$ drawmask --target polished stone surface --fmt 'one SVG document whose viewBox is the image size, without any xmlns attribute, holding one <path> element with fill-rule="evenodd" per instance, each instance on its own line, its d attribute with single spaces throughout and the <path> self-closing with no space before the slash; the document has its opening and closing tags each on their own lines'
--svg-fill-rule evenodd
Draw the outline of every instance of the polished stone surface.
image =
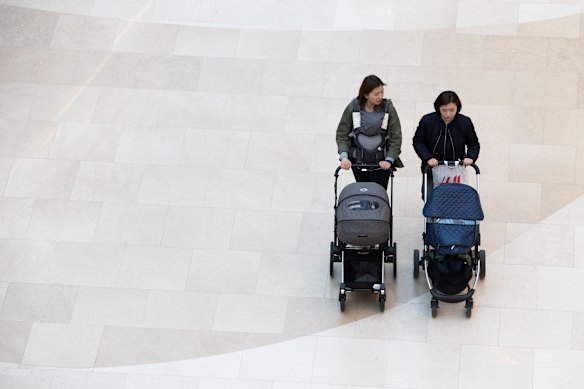
<svg viewBox="0 0 584 389">
<path fill-rule="evenodd" d="M 584 115 L 584 0 L 257 0 L 0 0 L 0 388 L 77 389 L 232 389 L 579 388 L 584 377 L 584 174 L 578 166 L 584 143 L 581 126 Z M 382 314 L 373 294 L 351 294 L 342 313 L 337 300 L 341 267 L 329 278 L 329 243 L 333 235 L 334 170 L 338 164 L 333 135 L 341 113 L 367 73 L 381 76 L 400 116 L 404 138 L 401 157 L 406 166 L 394 177 L 394 237 L 398 247 L 398 274 L 395 280 L 386 266 L 388 301 Z M 412 253 L 423 246 L 419 164 L 410 142 L 420 117 L 430 111 L 437 93 L 449 89 L 457 91 L 476 127 L 482 146 L 480 192 L 486 218 L 481 226 L 482 246 L 487 252 L 487 277 L 478 284 L 472 318 L 465 318 L 463 304 L 441 304 L 437 318 L 430 317 L 428 285 L 412 277 Z M 341 187 L 354 179 L 343 171 L 338 179 Z"/>
</svg>

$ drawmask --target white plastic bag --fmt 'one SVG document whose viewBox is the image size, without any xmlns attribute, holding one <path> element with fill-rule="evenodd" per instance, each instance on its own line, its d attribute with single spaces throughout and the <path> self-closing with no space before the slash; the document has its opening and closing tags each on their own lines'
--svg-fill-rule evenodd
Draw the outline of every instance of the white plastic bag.
<svg viewBox="0 0 584 389">
<path fill-rule="evenodd" d="M 450 166 L 446 165 L 438 165 L 432 169 L 433 183 L 434 187 L 447 183 L 455 183 L 468 184 L 468 179 L 466 169 L 463 165 Z"/>
</svg>

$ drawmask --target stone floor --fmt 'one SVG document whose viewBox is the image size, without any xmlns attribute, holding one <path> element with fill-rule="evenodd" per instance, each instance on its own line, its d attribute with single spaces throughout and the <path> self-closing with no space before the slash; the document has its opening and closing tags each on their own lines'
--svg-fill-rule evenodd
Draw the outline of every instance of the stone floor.
<svg viewBox="0 0 584 389">
<path fill-rule="evenodd" d="M 581 388 L 584 377 L 584 170 L 577 168 L 584 145 L 584 0 L 0 0 L 0 388 L 5 389 L 244 389 Z M 329 278 L 329 243 L 333 235 L 334 171 L 338 164 L 334 134 L 340 115 L 367 73 L 381 76 L 402 120 L 404 167 L 394 179 L 394 237 L 398 247 L 398 278 L 387 267 L 388 301 L 383 314 L 371 293 L 350 294 L 342 314 L 337 299 L 341 267 Z M 465 113 L 473 119 L 482 145 L 480 192 L 486 218 L 481 227 L 483 248 L 487 253 L 487 277 L 478 284 L 472 318 L 465 318 L 463 304 L 441 304 L 437 318 L 431 318 L 427 283 L 412 277 L 413 250 L 423 248 L 419 163 L 410 142 L 420 116 L 430 111 L 436 95 L 447 88 L 459 92 Z M 339 185 L 347 185 L 353 176 L 341 173 Z"/>
</svg>

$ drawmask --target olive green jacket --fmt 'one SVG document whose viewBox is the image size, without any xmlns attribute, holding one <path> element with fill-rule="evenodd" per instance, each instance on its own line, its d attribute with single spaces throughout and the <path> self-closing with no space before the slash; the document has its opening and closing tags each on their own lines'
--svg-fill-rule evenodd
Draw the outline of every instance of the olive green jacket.
<svg viewBox="0 0 584 389">
<path fill-rule="evenodd" d="M 390 101 L 388 109 L 389 116 L 388 129 L 388 134 L 386 159 L 393 160 L 393 165 L 397 168 L 404 166 L 400 159 L 402 139 L 401 126 L 399 118 L 394 106 Z M 336 140 L 339 154 L 344 152 L 348 153 L 351 146 L 351 139 L 349 135 L 353 130 L 353 122 L 352 118 L 353 106 L 352 102 L 347 106 L 342 115 L 336 131 Z M 383 103 L 375 107 L 375 111 L 385 111 L 385 98 Z"/>
</svg>

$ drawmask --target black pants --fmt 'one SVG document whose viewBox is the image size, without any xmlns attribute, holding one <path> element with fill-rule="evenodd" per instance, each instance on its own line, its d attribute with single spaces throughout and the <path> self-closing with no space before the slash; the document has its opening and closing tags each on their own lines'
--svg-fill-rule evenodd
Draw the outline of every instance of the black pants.
<svg viewBox="0 0 584 389">
<path fill-rule="evenodd" d="M 390 174 L 390 170 L 385 170 L 381 169 L 369 171 L 362 171 L 361 169 L 353 167 L 352 170 L 355 178 L 357 182 L 375 182 L 382 185 L 387 191 Z"/>
</svg>

